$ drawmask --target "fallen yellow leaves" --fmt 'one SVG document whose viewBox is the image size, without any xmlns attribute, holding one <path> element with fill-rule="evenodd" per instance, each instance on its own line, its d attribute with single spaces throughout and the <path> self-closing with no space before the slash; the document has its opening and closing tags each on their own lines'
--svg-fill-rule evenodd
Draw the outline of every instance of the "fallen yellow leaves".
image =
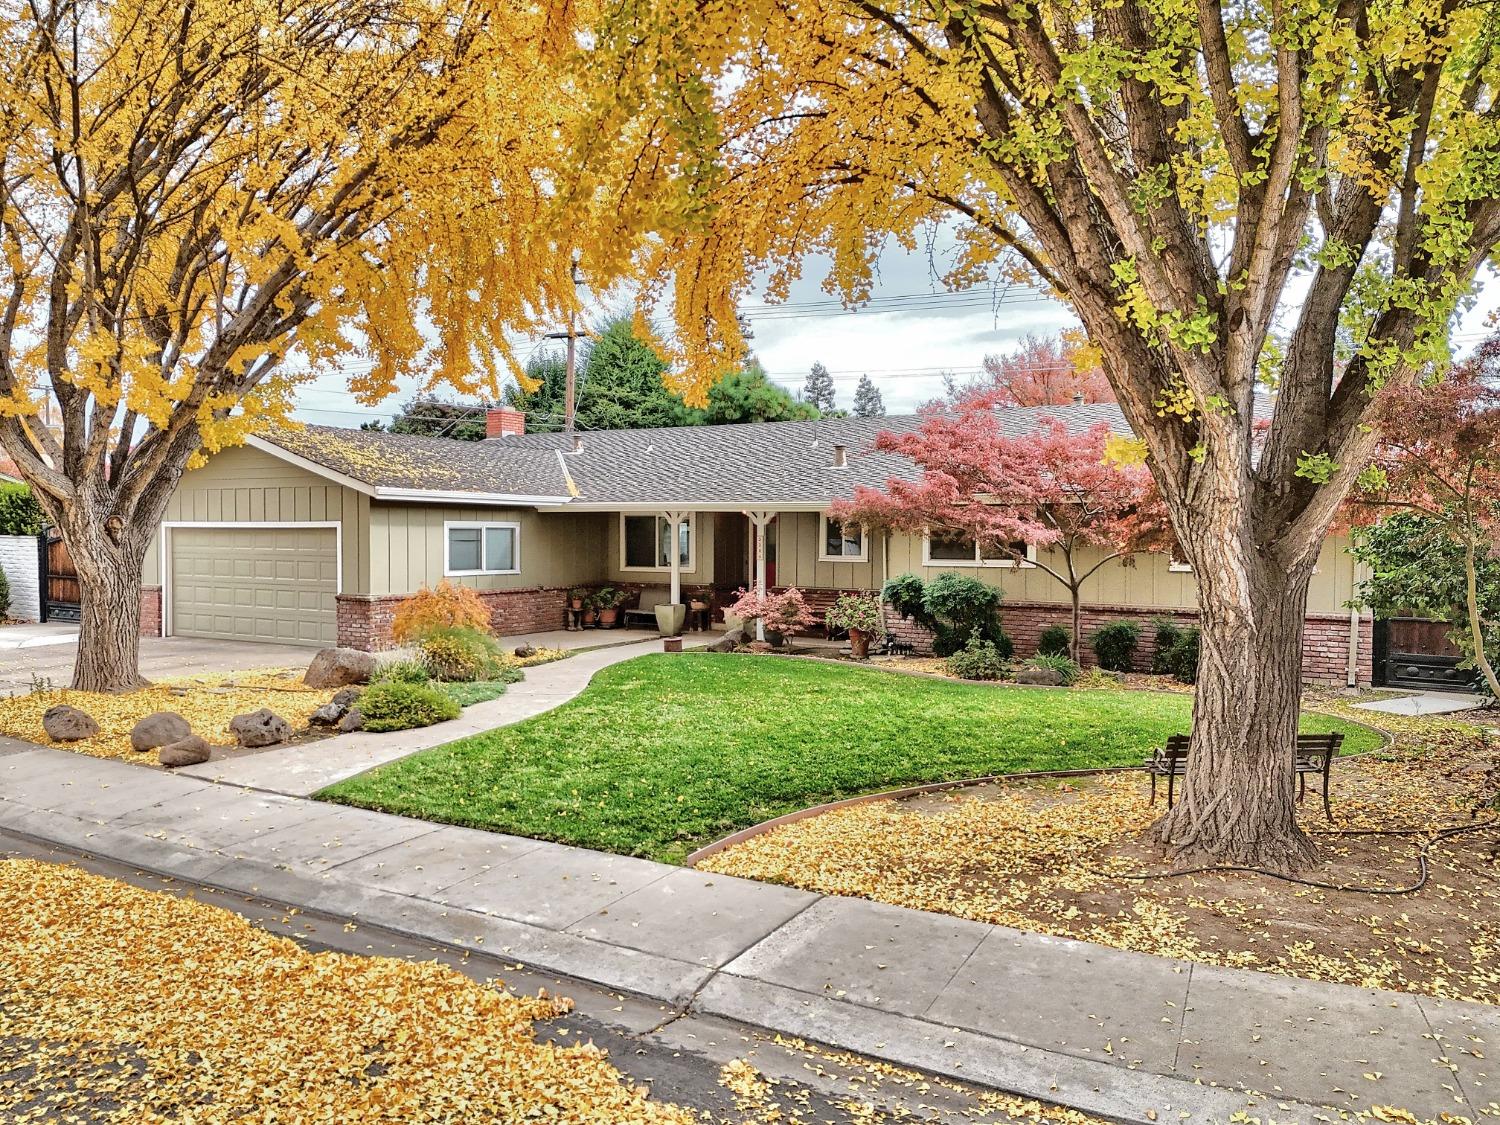
<svg viewBox="0 0 1500 1125">
<path fill-rule="evenodd" d="M 618 1071 L 592 1045 L 559 1046 L 536 1041 L 532 1022 L 567 1011 L 567 1001 L 521 997 L 480 984 L 437 964 L 306 951 L 221 909 L 52 864 L 9 859 L 0 865 L 0 1110 L 4 1121 L 193 1122 L 409 1123 L 543 1120 L 581 1125 L 689 1125 L 693 1116 L 622 1082 Z"/>
<path fill-rule="evenodd" d="M 1015 781 L 948 793 L 846 807 L 783 826 L 711 856 L 698 866 L 706 870 L 864 898 L 1173 958 L 1451 998 L 1500 1004 L 1500 865 L 1491 853 L 1500 832 L 1454 838 L 1433 848 L 1428 887 L 1409 897 L 1383 897 L 1297 886 L 1254 875 L 1204 875 L 1138 882 L 1125 876 L 1171 869 L 1140 836 L 1163 808 L 1149 805 L 1142 775 L 1127 772 L 1084 779 Z M 1490 754 L 1478 729 L 1455 726 L 1425 727 L 1420 741 L 1338 764 L 1335 771 L 1333 806 L 1342 830 L 1432 829 L 1467 823 L 1486 792 Z M 1396 888 L 1415 880 L 1419 835 L 1318 836 L 1324 862 L 1310 877 L 1327 883 Z M 1315 794 L 1301 808 L 1305 827 L 1316 834 L 1327 829 Z"/>
<path fill-rule="evenodd" d="M 104 758 L 155 762 L 155 752 L 140 753 L 131 749 L 129 735 L 136 722 L 156 711 L 175 711 L 188 721 L 193 731 L 214 745 L 233 745 L 235 741 L 227 728 L 231 718 L 266 706 L 288 720 L 294 731 L 307 727 L 309 716 L 335 693 L 331 690 L 311 689 L 300 683 L 300 672 L 264 671 L 228 676 L 208 676 L 163 681 L 136 691 L 117 695 L 57 689 L 0 699 L 0 734 Z M 42 728 L 42 716 L 52 705 L 67 704 L 89 713 L 101 727 L 99 736 L 76 742 L 53 743 Z"/>
</svg>

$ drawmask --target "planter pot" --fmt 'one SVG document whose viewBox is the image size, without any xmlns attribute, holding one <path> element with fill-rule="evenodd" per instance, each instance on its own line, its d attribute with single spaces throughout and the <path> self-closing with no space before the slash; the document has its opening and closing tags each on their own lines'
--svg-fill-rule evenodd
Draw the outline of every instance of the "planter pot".
<svg viewBox="0 0 1500 1125">
<path fill-rule="evenodd" d="M 596 609 L 592 609 L 585 612 L 585 618 L 588 623 L 598 625 L 600 618 L 600 612 Z"/>
<path fill-rule="evenodd" d="M 849 634 L 851 654 L 854 659 L 863 660 L 868 658 L 871 634 L 862 630 L 850 628 Z"/>
<path fill-rule="evenodd" d="M 583 607 L 582 599 L 570 599 L 570 608 L 575 611 L 581 610 Z"/>
<path fill-rule="evenodd" d="M 655 607 L 655 613 L 660 634 L 665 637 L 678 636 L 682 631 L 685 623 L 687 609 L 686 605 L 679 603 L 672 604 L 662 604 Z"/>
<path fill-rule="evenodd" d="M 618 619 L 619 612 L 617 608 L 599 609 L 598 614 L 599 623 L 601 628 L 607 628 L 614 627 Z"/>
<path fill-rule="evenodd" d="M 700 613 L 709 608 L 709 602 L 697 599 L 693 599 L 689 604 L 692 611 Z"/>
</svg>

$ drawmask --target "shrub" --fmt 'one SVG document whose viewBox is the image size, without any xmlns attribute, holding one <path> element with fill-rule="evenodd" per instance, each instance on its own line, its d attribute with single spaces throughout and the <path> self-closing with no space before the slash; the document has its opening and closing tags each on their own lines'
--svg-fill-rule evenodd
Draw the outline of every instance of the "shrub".
<svg viewBox="0 0 1500 1125">
<path fill-rule="evenodd" d="M 817 621 L 799 590 L 794 587 L 780 593 L 768 593 L 763 599 L 757 592 L 741 590 L 737 599 L 726 611 L 743 619 L 747 624 L 756 620 L 763 620 L 766 630 L 786 636 L 794 635 L 813 626 Z"/>
<path fill-rule="evenodd" d="M 1196 626 L 1177 630 L 1175 639 L 1165 653 L 1157 653 L 1164 666 L 1164 671 L 1172 675 L 1180 682 L 1187 684 L 1196 683 L 1200 650 L 1201 632 Z"/>
<path fill-rule="evenodd" d="M 461 709 L 458 703 L 441 690 L 430 685 L 398 682 L 383 682 L 370 685 L 360 696 L 357 707 L 364 720 L 364 729 L 374 732 L 394 731 L 422 727 L 459 716 Z"/>
<path fill-rule="evenodd" d="M 446 681 L 472 681 L 491 678 L 504 662 L 504 654 L 499 642 L 487 632 L 470 627 L 442 627 L 431 631 L 420 641 L 419 650 L 430 678 Z"/>
<path fill-rule="evenodd" d="M 855 629 L 871 634 L 881 634 L 885 631 L 880 601 L 872 595 L 860 594 L 841 594 L 824 618 L 829 631 Z"/>
<path fill-rule="evenodd" d="M 424 586 L 416 593 L 398 603 L 392 622 L 392 635 L 398 643 L 418 642 L 435 631 L 446 628 L 464 628 L 487 632 L 490 622 L 489 612 L 476 591 L 467 587 L 455 585 L 444 578 L 433 590 Z"/>
<path fill-rule="evenodd" d="M 8 613 L 10 602 L 10 592 L 9 581 L 3 569 L 4 568 L 0 568 L 0 620 L 5 619 Z"/>
<path fill-rule="evenodd" d="M 934 650 L 940 656 L 950 655 L 964 647 L 973 635 L 1000 645 L 1003 634 L 998 614 L 1002 598 L 1000 590 L 967 575 L 948 573 L 940 575 L 926 584 L 923 599 L 924 609 L 929 618 L 936 623 Z"/>
<path fill-rule="evenodd" d="M 948 657 L 944 666 L 949 674 L 968 680 L 997 680 L 1003 678 L 1009 670 L 1006 658 L 1002 656 L 994 643 L 972 635 L 963 648 Z"/>
<path fill-rule="evenodd" d="M 1039 637 L 1037 651 L 1039 655 L 1052 655 L 1069 656 L 1071 648 L 1071 631 L 1065 626 L 1058 624 L 1053 624 L 1043 629 Z"/>
<path fill-rule="evenodd" d="M 881 597 L 900 617 L 912 619 L 930 628 L 924 604 L 925 583 L 918 575 L 908 573 L 887 580 L 882 587 Z"/>
<path fill-rule="evenodd" d="M 1071 686 L 1078 680 L 1080 673 L 1080 667 L 1066 655 L 1048 654 L 1039 654 L 1027 661 L 1028 666 L 1040 669 L 1049 669 L 1057 672 L 1062 678 L 1063 686 Z"/>
<path fill-rule="evenodd" d="M 1091 644 L 1101 668 L 1111 671 L 1128 672 L 1133 668 L 1135 651 L 1142 631 L 1139 623 L 1132 621 L 1120 621 L 1103 626 L 1091 637 Z"/>
<path fill-rule="evenodd" d="M 427 663 L 421 658 L 399 658 L 381 662 L 371 679 L 372 683 L 390 682 L 403 683 L 427 683 L 431 676 Z"/>
<path fill-rule="evenodd" d="M 45 526 L 45 517 L 40 505 L 26 484 L 0 483 L 0 535 L 30 536 L 40 534 Z"/>
<path fill-rule="evenodd" d="M 1150 670 L 1154 674 L 1171 674 L 1170 659 L 1170 652 L 1181 639 L 1183 631 L 1172 619 L 1159 617 L 1151 620 L 1154 631 L 1155 649 Z"/>
</svg>

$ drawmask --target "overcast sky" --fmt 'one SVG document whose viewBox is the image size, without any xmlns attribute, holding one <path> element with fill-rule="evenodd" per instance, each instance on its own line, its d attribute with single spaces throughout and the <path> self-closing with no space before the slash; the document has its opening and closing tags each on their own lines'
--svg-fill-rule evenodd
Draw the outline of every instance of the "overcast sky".
<svg viewBox="0 0 1500 1125">
<path fill-rule="evenodd" d="M 1026 334 L 1048 335 L 1078 324 L 1066 306 L 1029 290 L 946 292 L 934 277 L 946 267 L 941 246 L 933 254 L 893 251 L 883 254 L 874 302 L 867 308 L 847 313 L 819 287 L 824 271 L 811 260 L 784 307 L 765 307 L 761 301 L 746 302 L 754 336 L 751 346 L 772 378 L 796 394 L 814 362 L 823 362 L 833 374 L 840 407 L 851 407 L 858 376 L 867 372 L 881 390 L 888 413 L 907 412 L 941 393 L 943 371 L 965 376 L 978 372 L 985 356 L 1014 350 Z M 386 417 L 412 392 L 409 386 L 377 407 L 361 407 L 348 393 L 346 375 L 331 371 L 300 391 L 298 415 L 308 422 L 351 427 L 371 418 Z M 1486 331 L 1486 320 L 1500 305 L 1500 286 L 1491 278 L 1475 308 L 1461 318 L 1454 341 L 1461 353 Z M 517 341 L 522 355 L 543 344 L 540 340 Z M 601 299 L 601 313 L 619 302 Z"/>
</svg>

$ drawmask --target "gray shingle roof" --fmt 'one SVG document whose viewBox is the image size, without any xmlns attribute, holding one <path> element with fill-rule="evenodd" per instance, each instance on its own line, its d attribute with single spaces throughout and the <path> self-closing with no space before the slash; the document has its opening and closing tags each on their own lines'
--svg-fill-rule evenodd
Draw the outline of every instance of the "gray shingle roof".
<svg viewBox="0 0 1500 1125">
<path fill-rule="evenodd" d="M 276 431 L 263 435 L 265 440 L 297 456 L 377 488 L 411 489 L 553 497 L 568 497 L 567 481 L 555 452 L 545 448 L 509 448 L 497 442 L 462 440 L 310 425 L 301 430 Z"/>
<path fill-rule="evenodd" d="M 908 431 L 920 424 L 920 415 L 902 415 L 873 419 L 850 418 L 717 426 L 581 432 L 581 450 L 574 452 L 570 434 L 525 434 L 476 442 L 316 426 L 264 435 L 266 440 L 298 456 L 377 488 L 563 497 L 579 505 L 820 505 L 852 496 L 856 486 L 883 487 L 893 478 L 912 479 L 918 474 L 910 460 L 871 448 L 881 430 Z M 1084 429 L 1102 422 L 1118 433 L 1131 432 L 1115 403 L 1008 409 L 1002 415 L 1003 430 L 1015 436 L 1033 431 L 1042 416 L 1056 417 L 1071 428 Z M 835 467 L 835 445 L 845 446 L 846 465 Z"/>
</svg>

